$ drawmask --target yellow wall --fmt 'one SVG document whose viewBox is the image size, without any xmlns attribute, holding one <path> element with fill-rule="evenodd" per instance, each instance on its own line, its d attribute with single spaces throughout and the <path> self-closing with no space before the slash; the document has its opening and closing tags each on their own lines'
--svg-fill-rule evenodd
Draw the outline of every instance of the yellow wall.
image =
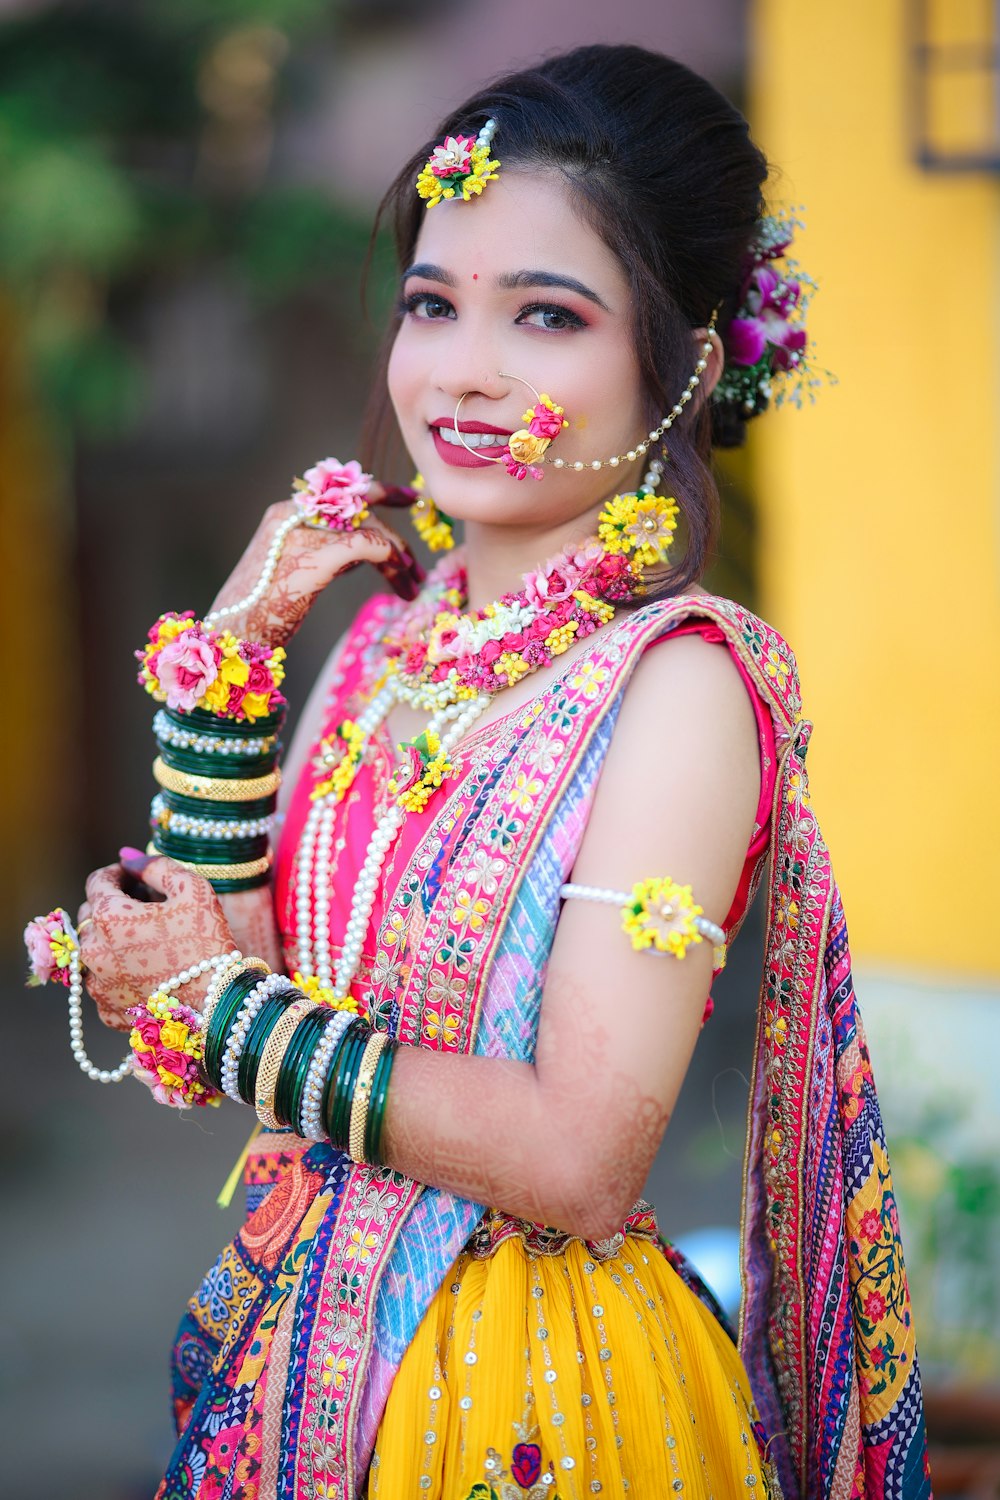
<svg viewBox="0 0 1000 1500">
<path fill-rule="evenodd" d="M 930 175 L 911 163 L 907 118 L 908 60 L 903 0 L 844 0 L 838 5 L 802 5 L 799 0 L 756 0 L 751 116 L 756 136 L 783 173 L 772 187 L 772 201 L 807 206 L 799 259 L 822 284 L 809 318 L 819 360 L 840 378 L 812 408 L 769 413 L 753 436 L 756 488 L 761 506 L 761 612 L 788 636 L 800 660 L 807 714 L 817 724 L 809 754 L 814 797 L 844 893 L 855 953 L 870 962 L 940 974 L 1000 975 L 1000 595 L 998 591 L 998 418 L 1000 414 L 1000 178 L 986 174 Z"/>
</svg>

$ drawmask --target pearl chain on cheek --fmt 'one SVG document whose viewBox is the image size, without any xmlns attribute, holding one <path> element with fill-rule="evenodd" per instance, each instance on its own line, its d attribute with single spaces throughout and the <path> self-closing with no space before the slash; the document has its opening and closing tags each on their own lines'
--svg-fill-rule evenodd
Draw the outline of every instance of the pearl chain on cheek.
<svg viewBox="0 0 1000 1500">
<path fill-rule="evenodd" d="M 625 462 L 633 462 L 646 454 L 651 444 L 660 440 L 670 429 L 692 398 L 706 368 L 713 348 L 713 337 L 715 330 L 715 313 L 708 328 L 709 336 L 702 345 L 702 352 L 684 389 L 671 411 L 658 426 L 649 432 L 647 437 L 623 454 L 618 454 L 604 460 L 572 461 L 559 457 L 550 458 L 546 455 L 540 460 L 556 468 L 564 468 L 579 472 L 588 469 L 598 471 L 607 466 L 614 468 Z"/>
</svg>

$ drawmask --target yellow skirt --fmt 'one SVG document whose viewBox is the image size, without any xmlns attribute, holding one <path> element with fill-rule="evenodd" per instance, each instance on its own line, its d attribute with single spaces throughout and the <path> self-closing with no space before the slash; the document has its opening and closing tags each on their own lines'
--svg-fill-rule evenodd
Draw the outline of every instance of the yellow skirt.
<svg viewBox="0 0 1000 1500">
<path fill-rule="evenodd" d="M 753 1428 L 756 1415 L 741 1358 L 723 1330 L 650 1241 L 628 1235 L 617 1254 L 599 1261 L 584 1242 L 570 1239 L 557 1254 L 532 1253 L 519 1238 L 505 1239 L 488 1259 L 463 1250 L 421 1322 L 391 1388 L 369 1476 L 370 1500 L 581 1500 L 596 1493 L 659 1500 L 676 1493 L 685 1497 L 780 1496 L 770 1466 L 763 1463 Z"/>
</svg>

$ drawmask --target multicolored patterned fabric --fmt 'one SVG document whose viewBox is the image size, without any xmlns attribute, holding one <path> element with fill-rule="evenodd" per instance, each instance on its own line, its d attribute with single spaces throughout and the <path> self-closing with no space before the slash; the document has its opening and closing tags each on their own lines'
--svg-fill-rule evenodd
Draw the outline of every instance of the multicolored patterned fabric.
<svg viewBox="0 0 1000 1500">
<path fill-rule="evenodd" d="M 402 1040 L 433 1048 L 531 1059 L 546 963 L 559 911 L 558 886 L 570 873 L 625 685 L 644 648 L 694 618 L 717 625 L 772 713 L 780 766 L 773 822 L 767 954 L 748 1138 L 742 1351 L 787 1496 L 924 1499 L 928 1494 L 917 1366 L 891 1187 L 874 1089 L 853 995 L 843 919 L 826 852 L 808 804 L 803 759 L 808 727 L 801 718 L 794 659 L 778 635 L 732 602 L 704 597 L 652 604 L 625 617 L 523 708 L 472 736 L 455 781 L 422 818 L 410 818 L 385 870 L 373 952 L 367 953 L 354 993 L 371 1020 Z M 442 1279 L 483 1218 L 484 1208 L 383 1169 L 358 1168 L 327 1146 L 304 1147 L 288 1135 L 266 1138 L 247 1168 L 260 1203 L 192 1299 L 175 1351 L 175 1402 L 181 1437 L 159 1497 L 352 1500 L 360 1493 L 393 1375 Z M 392 606 L 375 601 L 363 613 L 343 655 L 331 711 L 341 716 L 378 674 L 378 639 Z M 388 745 L 345 800 L 338 857 L 349 867 L 350 833 L 369 829 L 392 756 Z M 287 848 L 293 848 L 309 789 L 306 775 L 288 818 Z M 287 858 L 277 891 L 279 917 L 295 881 L 294 860 Z M 340 945 L 346 913 L 331 911 L 331 943 Z"/>
</svg>

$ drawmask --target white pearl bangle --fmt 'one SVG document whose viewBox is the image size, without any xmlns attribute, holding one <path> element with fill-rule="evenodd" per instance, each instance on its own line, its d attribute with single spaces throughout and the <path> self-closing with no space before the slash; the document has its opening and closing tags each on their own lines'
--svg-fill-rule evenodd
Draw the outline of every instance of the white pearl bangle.
<svg viewBox="0 0 1000 1500">
<path fill-rule="evenodd" d="M 327 1072 L 335 1051 L 349 1026 L 358 1017 L 350 1011 L 334 1011 L 328 1021 L 321 1038 L 310 1062 L 303 1089 L 298 1132 L 304 1138 L 315 1141 L 327 1139 L 322 1120 L 323 1091 Z"/>
<path fill-rule="evenodd" d="M 243 1103 L 238 1091 L 238 1064 L 252 1023 L 267 1000 L 280 993 L 297 993 L 296 988 L 284 974 L 268 974 L 254 986 L 248 995 L 227 1037 L 220 1072 L 220 1083 L 223 1092 L 236 1103 Z"/>
<path fill-rule="evenodd" d="M 239 738 L 214 736 L 196 731 L 183 729 L 171 722 L 161 708 L 153 718 L 153 732 L 158 741 L 177 749 L 189 749 L 199 753 L 247 756 L 260 756 L 273 750 L 277 742 L 277 735 Z"/>
</svg>

